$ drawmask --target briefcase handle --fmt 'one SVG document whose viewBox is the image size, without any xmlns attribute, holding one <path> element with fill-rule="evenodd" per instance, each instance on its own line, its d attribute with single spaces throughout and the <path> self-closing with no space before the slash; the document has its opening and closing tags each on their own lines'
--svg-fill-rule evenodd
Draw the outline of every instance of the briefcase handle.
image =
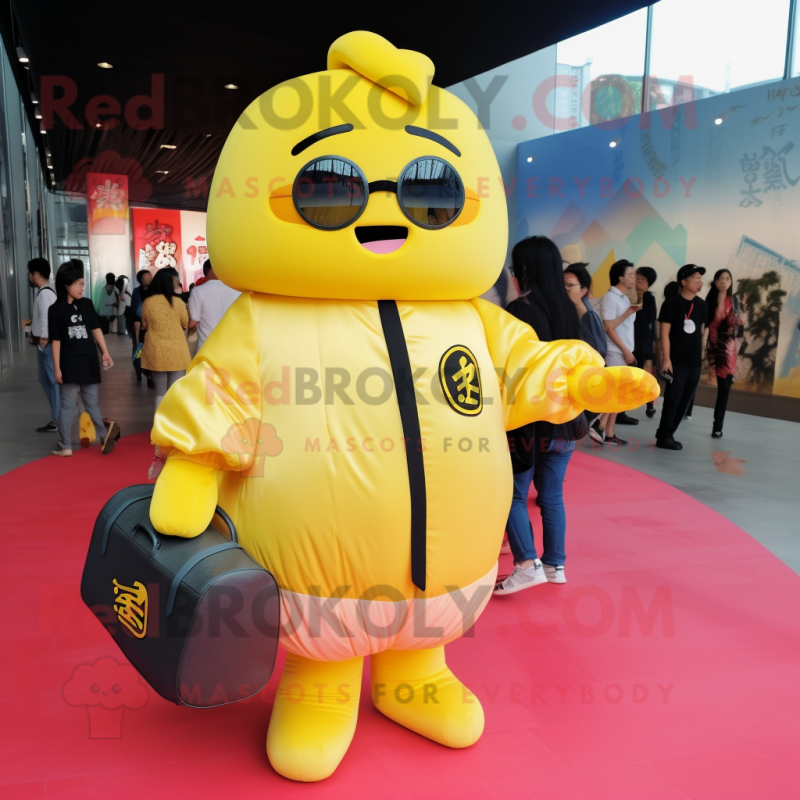
<svg viewBox="0 0 800 800">
<path fill-rule="evenodd" d="M 140 523 L 134 526 L 134 532 L 140 530 L 146 534 L 151 540 L 153 544 L 150 554 L 151 558 L 154 558 L 156 553 L 161 548 L 161 542 L 153 528 L 151 526 Z"/>
<path fill-rule="evenodd" d="M 105 556 L 107 549 L 111 528 L 123 511 L 135 503 L 147 498 L 135 497 L 122 504 L 110 518 L 106 524 L 103 537 L 102 544 L 101 555 Z M 235 527 L 232 521 L 225 511 L 218 505 L 215 508 L 215 514 L 219 516 L 227 526 L 231 542 L 238 545 L 238 535 Z M 134 530 L 141 529 L 150 537 L 153 542 L 153 548 L 151 551 L 151 557 L 160 547 L 160 542 L 156 531 L 150 526 L 146 526 L 140 523 L 135 526 Z"/>
</svg>

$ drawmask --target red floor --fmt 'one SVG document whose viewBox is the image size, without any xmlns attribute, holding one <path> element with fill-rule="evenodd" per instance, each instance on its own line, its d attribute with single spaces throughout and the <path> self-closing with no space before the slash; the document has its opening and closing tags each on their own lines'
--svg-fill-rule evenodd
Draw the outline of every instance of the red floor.
<svg viewBox="0 0 800 800">
<path fill-rule="evenodd" d="M 122 714 L 67 705 L 61 690 L 77 669 L 105 656 L 123 660 L 110 639 L 80 601 L 78 587 L 90 531 L 101 505 L 117 488 L 143 481 L 150 455 L 146 436 L 124 438 L 113 455 L 103 458 L 94 447 L 68 460 L 49 457 L 0 477 L 0 493 L 6 514 L 4 551 L 0 563 L 3 617 L 2 714 L 0 796 L 5 800 L 21 798 L 261 798 L 273 796 L 413 798 L 547 798 L 551 800 L 783 799 L 800 797 L 800 681 L 800 578 L 735 525 L 673 488 L 630 469 L 576 454 L 567 476 L 569 584 L 547 585 L 513 596 L 493 599 L 471 636 L 448 647 L 450 666 L 479 697 L 487 713 L 482 741 L 465 751 L 450 751 L 398 727 L 374 711 L 364 692 L 358 730 L 350 750 L 334 777 L 318 785 L 298 785 L 278 777 L 270 768 L 264 748 L 272 695 L 281 667 L 261 695 L 245 703 L 204 711 L 172 706 L 149 691 L 146 697 L 133 691 Z"/>
</svg>

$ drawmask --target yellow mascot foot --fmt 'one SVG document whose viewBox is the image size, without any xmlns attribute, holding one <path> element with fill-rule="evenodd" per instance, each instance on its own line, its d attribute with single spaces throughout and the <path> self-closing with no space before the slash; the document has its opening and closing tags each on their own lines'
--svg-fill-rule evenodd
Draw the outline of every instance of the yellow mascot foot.
<svg viewBox="0 0 800 800">
<path fill-rule="evenodd" d="M 292 780 L 309 782 L 325 779 L 333 773 L 348 750 L 355 731 L 360 693 L 363 659 L 359 657 L 341 662 L 318 662 L 289 653 L 276 695 L 266 741 L 268 757 L 273 768 L 281 775 Z"/>
<path fill-rule="evenodd" d="M 444 646 L 427 650 L 413 651 L 387 651 L 371 656 L 373 702 L 377 709 L 388 718 L 407 728 L 448 747 L 463 748 L 474 744 L 481 736 L 484 726 L 484 714 L 478 699 L 456 678 L 445 663 Z"/>
</svg>

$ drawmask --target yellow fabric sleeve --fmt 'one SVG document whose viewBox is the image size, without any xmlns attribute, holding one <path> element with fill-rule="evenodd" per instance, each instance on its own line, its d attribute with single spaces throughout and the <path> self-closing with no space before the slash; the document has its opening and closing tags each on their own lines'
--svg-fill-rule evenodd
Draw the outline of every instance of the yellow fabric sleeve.
<svg viewBox="0 0 800 800">
<path fill-rule="evenodd" d="M 572 420 L 586 408 L 602 412 L 615 412 L 634 408 L 658 396 L 659 390 L 654 377 L 641 370 L 630 367 L 604 368 L 604 360 L 593 348 L 579 340 L 558 340 L 546 343 L 540 341 L 531 327 L 492 303 L 479 298 L 472 301 L 483 323 L 490 355 L 498 375 L 506 430 L 512 430 L 534 421 L 543 420 L 558 424 Z"/>
<path fill-rule="evenodd" d="M 186 459 L 221 470 L 243 471 L 252 465 L 256 448 L 262 408 L 262 400 L 259 364 L 259 342 L 252 298 L 249 293 L 243 293 L 234 303 L 206 341 L 192 362 L 186 375 L 171 387 L 162 401 L 155 416 L 151 437 L 154 443 L 167 450 L 171 459 Z"/>
</svg>

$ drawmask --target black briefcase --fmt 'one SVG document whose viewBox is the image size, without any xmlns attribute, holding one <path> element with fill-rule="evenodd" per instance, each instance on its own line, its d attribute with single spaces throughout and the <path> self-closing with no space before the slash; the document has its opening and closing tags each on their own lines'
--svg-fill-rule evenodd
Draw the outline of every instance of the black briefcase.
<svg viewBox="0 0 800 800">
<path fill-rule="evenodd" d="M 160 696 L 173 702 L 194 707 L 212 707 L 245 699 L 260 691 L 272 675 L 277 651 L 280 617 L 279 592 L 273 576 L 239 546 L 231 519 L 218 507 L 215 515 L 228 526 L 230 540 L 211 524 L 203 534 L 191 539 L 158 534 L 148 520 L 153 485 L 136 485 L 119 491 L 104 506 L 95 524 L 81 582 L 81 598 L 106 628 L 129 661 Z"/>
</svg>

